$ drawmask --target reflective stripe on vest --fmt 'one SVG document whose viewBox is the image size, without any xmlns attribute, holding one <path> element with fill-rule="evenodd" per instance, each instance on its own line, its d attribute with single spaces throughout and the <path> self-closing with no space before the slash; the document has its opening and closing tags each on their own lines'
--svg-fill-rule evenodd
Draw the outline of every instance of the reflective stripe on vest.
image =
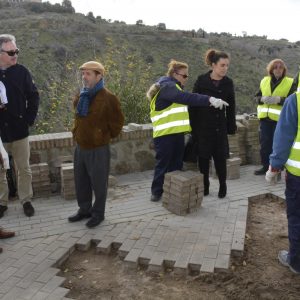
<svg viewBox="0 0 300 300">
<path fill-rule="evenodd" d="M 296 176 L 300 176 L 300 93 L 298 92 L 296 93 L 297 101 L 298 123 L 298 128 L 296 137 L 291 149 L 291 151 L 288 159 L 285 165 L 286 169 L 292 174 Z"/>
<path fill-rule="evenodd" d="M 288 77 L 284 77 L 278 86 L 274 89 L 273 94 L 271 91 L 271 76 L 266 76 L 261 80 L 260 87 L 262 94 L 262 96 L 274 96 L 287 97 L 293 82 L 293 79 Z M 281 105 L 273 104 L 270 105 L 266 104 L 260 104 L 257 108 L 257 114 L 259 119 L 262 119 L 267 117 L 271 119 L 278 122 L 282 107 Z"/>
<path fill-rule="evenodd" d="M 173 103 L 168 107 L 160 111 L 156 111 L 155 108 L 156 100 L 159 92 L 151 99 L 150 108 L 150 115 L 153 127 L 153 138 L 157 137 L 171 134 L 189 132 L 191 131 L 190 123 L 189 120 L 188 107 L 185 105 Z M 180 90 L 182 90 L 179 85 L 176 84 L 176 87 Z"/>
</svg>

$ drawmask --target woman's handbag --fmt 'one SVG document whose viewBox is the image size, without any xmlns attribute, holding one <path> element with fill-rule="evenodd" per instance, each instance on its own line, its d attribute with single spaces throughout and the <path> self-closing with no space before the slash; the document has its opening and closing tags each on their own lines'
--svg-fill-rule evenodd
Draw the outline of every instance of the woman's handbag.
<svg viewBox="0 0 300 300">
<path fill-rule="evenodd" d="M 191 134 L 189 134 L 185 146 L 183 160 L 185 162 L 191 162 L 196 163 L 197 161 L 197 147 L 198 149 L 197 143 L 193 138 Z"/>
</svg>

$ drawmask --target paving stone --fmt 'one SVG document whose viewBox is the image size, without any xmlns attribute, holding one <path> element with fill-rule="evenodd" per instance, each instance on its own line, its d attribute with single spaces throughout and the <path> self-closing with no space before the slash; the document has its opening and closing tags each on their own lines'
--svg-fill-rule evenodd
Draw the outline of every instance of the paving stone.
<svg viewBox="0 0 300 300">
<path fill-rule="evenodd" d="M 28 263 L 24 265 L 19 269 L 18 270 L 18 271 L 14 273 L 14 276 L 22 278 L 23 277 L 24 277 L 30 272 L 37 266 L 37 264 L 28 262 Z"/>
<path fill-rule="evenodd" d="M 132 249 L 131 249 L 124 259 L 124 262 L 127 267 L 132 268 L 136 268 L 138 264 L 139 255 L 140 255 L 143 249 L 139 248 L 140 249 L 134 248 Z"/>
<path fill-rule="evenodd" d="M 49 268 L 42 273 L 39 277 L 37 277 L 36 281 L 42 283 L 47 283 L 49 280 L 60 272 L 60 269 L 56 268 L 51 268 L 53 267 Z"/>
<path fill-rule="evenodd" d="M 90 248 L 92 240 L 92 235 L 88 234 L 87 234 L 83 236 L 76 242 L 76 249 L 80 251 L 86 251 Z"/>
<path fill-rule="evenodd" d="M 63 282 L 63 278 L 56 276 L 58 271 L 57 267 L 69 257 L 74 250 L 76 242 L 79 249 L 84 250 L 89 248 L 91 241 L 101 245 L 105 251 L 110 251 L 111 246 L 117 249 L 121 258 L 126 258 L 125 262 L 134 266 L 138 264 L 148 265 L 149 270 L 159 272 L 165 268 L 174 268 L 175 273 L 184 274 L 190 271 L 211 272 L 229 269 L 231 256 L 243 253 L 248 211 L 248 197 L 262 200 L 267 196 L 276 199 L 280 197 L 284 198 L 284 183 L 279 184 L 275 187 L 267 185 L 253 176 L 254 166 L 241 166 L 240 171 L 240 178 L 233 181 L 228 181 L 228 193 L 226 198 L 218 199 L 212 194 L 203 199 L 201 209 L 185 217 L 173 215 L 161 206 L 161 203 L 153 203 L 149 201 L 153 171 L 124 175 L 118 178 L 120 185 L 114 187 L 114 195 L 108 200 L 106 221 L 94 230 L 85 229 L 84 222 L 69 224 L 66 218 L 77 210 L 77 204 L 73 202 L 68 202 L 57 196 L 46 199 L 35 199 L 36 215 L 30 218 L 25 217 L 18 204 L 11 204 L 9 213 L 4 220 L 0 219 L 0 226 L 13 230 L 17 229 L 17 236 L 12 239 L 2 241 L 4 250 L 0 257 L 0 299 L 64 299 L 68 290 L 58 286 Z M 212 189 L 218 189 L 218 181 L 212 178 L 211 183 Z M 258 190 L 262 195 L 256 195 Z"/>
<path fill-rule="evenodd" d="M 99 253 L 105 253 L 107 254 L 111 252 L 113 240 L 114 240 L 114 237 L 110 236 L 105 236 L 107 237 L 103 238 L 99 244 L 97 244 L 96 248 L 96 252 Z"/>
<path fill-rule="evenodd" d="M 126 256 L 133 247 L 136 242 L 135 240 L 128 239 L 127 238 L 119 249 L 118 251 L 119 255 L 121 258 L 125 258 Z"/>
<path fill-rule="evenodd" d="M 148 246 L 145 246 L 141 253 L 139 257 L 139 263 L 142 265 L 148 265 L 153 255 L 156 250 L 156 247 L 147 245 Z"/>
<path fill-rule="evenodd" d="M 193 252 L 194 244 L 192 243 L 184 243 L 184 244 L 178 256 L 174 265 L 174 273 L 180 275 L 187 275 L 189 270 L 188 269 L 189 260 Z"/>
<path fill-rule="evenodd" d="M 48 300 L 55 300 L 68 299 L 63 297 L 70 292 L 69 291 L 69 290 L 65 288 L 61 287 L 57 287 L 53 292 L 49 294 L 49 296 L 45 299 Z"/>
<path fill-rule="evenodd" d="M 208 258 L 204 258 L 202 262 L 201 269 L 200 267 L 200 272 L 205 272 L 212 273 L 214 272 L 215 260 L 216 259 Z"/>
<path fill-rule="evenodd" d="M 57 288 L 64 283 L 66 279 L 63 277 L 55 276 L 45 284 L 41 290 L 41 292 L 51 293 Z"/>
<path fill-rule="evenodd" d="M 28 288 L 31 284 L 33 284 L 36 279 L 39 275 L 38 273 L 34 272 L 30 272 L 24 276 L 22 280 L 17 283 L 16 286 L 24 289 Z"/>
<path fill-rule="evenodd" d="M 20 295 L 20 299 L 29 300 L 31 300 L 37 292 L 41 289 L 44 284 L 43 283 L 35 282 L 34 282 L 27 288 L 22 292 L 22 295 Z"/>
<path fill-rule="evenodd" d="M 221 271 L 228 270 L 230 263 L 230 255 L 222 254 L 218 254 L 215 264 L 215 270 L 217 271 Z"/>
<path fill-rule="evenodd" d="M 0 282 L 4 282 L 5 281 L 11 276 L 18 271 L 18 269 L 13 267 L 9 267 L 7 268 L 2 272 L 0 274 Z"/>
<path fill-rule="evenodd" d="M 147 270 L 151 272 L 157 272 L 157 273 L 162 271 L 163 269 L 164 257 L 165 259 L 166 254 L 165 252 L 155 251 L 152 256 L 151 260 L 149 262 L 148 268 Z"/>
<path fill-rule="evenodd" d="M 166 254 L 164 261 L 165 266 L 168 268 L 173 268 L 178 256 L 179 256 L 181 250 L 182 249 L 178 247 L 176 248 L 170 247 L 167 253 Z"/>
</svg>

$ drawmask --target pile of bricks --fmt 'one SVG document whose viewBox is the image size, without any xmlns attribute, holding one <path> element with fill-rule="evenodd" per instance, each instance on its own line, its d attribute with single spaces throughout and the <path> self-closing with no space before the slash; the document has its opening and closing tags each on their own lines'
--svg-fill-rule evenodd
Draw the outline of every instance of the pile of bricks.
<svg viewBox="0 0 300 300">
<path fill-rule="evenodd" d="M 237 157 L 235 157 L 227 159 L 226 164 L 227 162 L 227 179 L 239 179 L 240 177 L 240 171 L 241 159 Z"/>
<path fill-rule="evenodd" d="M 192 212 L 196 211 L 201 205 L 203 198 L 203 176 L 198 172 L 188 171 L 184 172 L 180 171 L 176 171 L 165 174 L 164 186 L 163 187 L 164 191 L 162 200 L 163 206 L 173 213 L 180 215 L 185 215 Z"/>
<path fill-rule="evenodd" d="M 231 154 L 229 159 L 226 160 L 227 172 L 227 179 L 231 180 L 240 178 L 240 171 L 241 159 L 238 157 L 234 157 L 232 153 L 229 154 Z M 210 170 L 210 175 L 214 178 L 215 178 L 216 180 L 217 176 L 213 159 L 212 161 L 211 159 Z"/>
<path fill-rule="evenodd" d="M 34 197 L 41 197 L 50 196 L 51 194 L 51 186 L 49 174 L 49 167 L 47 163 L 40 163 L 36 164 L 32 164 L 31 166 L 32 176 L 32 183 L 33 193 Z"/>
<path fill-rule="evenodd" d="M 238 135 L 236 134 L 234 135 L 228 135 L 228 139 L 230 152 L 231 152 L 233 157 L 239 157 L 239 142 Z"/>
<path fill-rule="evenodd" d="M 75 199 L 76 197 L 75 189 L 74 176 L 73 163 L 62 163 L 61 166 L 61 194 L 64 199 L 68 200 Z"/>
<path fill-rule="evenodd" d="M 247 154 L 245 142 L 246 138 L 246 126 L 241 123 L 243 122 L 237 121 L 236 123 L 237 127 L 238 139 L 239 152 L 239 156 L 241 160 L 241 165 L 246 165 L 247 163 Z"/>
<path fill-rule="evenodd" d="M 245 143 L 247 148 L 247 163 L 250 164 L 260 164 L 261 161 L 260 156 L 260 150 L 259 135 L 258 131 L 259 125 L 259 119 L 251 117 L 247 121 L 247 127 Z"/>
</svg>

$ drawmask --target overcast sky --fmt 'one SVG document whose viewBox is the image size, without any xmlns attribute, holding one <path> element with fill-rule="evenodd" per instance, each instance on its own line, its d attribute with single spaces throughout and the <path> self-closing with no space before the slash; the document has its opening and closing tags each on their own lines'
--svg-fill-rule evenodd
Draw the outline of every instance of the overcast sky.
<svg viewBox="0 0 300 300">
<path fill-rule="evenodd" d="M 164 22 L 169 29 L 197 30 L 201 28 L 208 32 L 228 32 L 238 35 L 243 35 L 243 31 L 250 35 L 265 35 L 270 39 L 278 39 L 285 38 L 292 42 L 300 41 L 299 24 L 300 0 L 252 0 L 248 1 L 242 0 L 71 0 L 72 4 L 76 11 L 86 14 L 93 11 L 94 16 L 100 16 L 105 19 L 124 21 L 128 24 L 133 24 L 140 19 L 147 25 L 156 25 Z M 63 1 L 50 0 L 51 3 L 60 3 Z"/>
</svg>

